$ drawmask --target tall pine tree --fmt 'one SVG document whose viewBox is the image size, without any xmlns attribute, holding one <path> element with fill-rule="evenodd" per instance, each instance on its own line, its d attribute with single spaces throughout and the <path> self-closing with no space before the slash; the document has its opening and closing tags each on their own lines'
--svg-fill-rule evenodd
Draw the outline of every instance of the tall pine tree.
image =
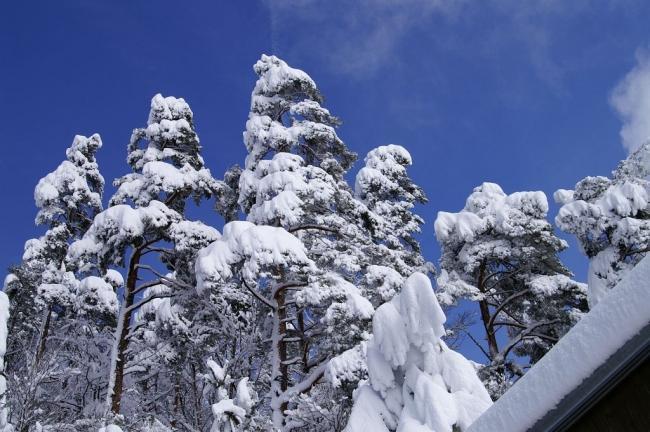
<svg viewBox="0 0 650 432">
<path fill-rule="evenodd" d="M 487 364 L 480 373 L 494 400 L 498 398 L 524 371 L 524 365 L 538 361 L 576 321 L 586 308 L 586 286 L 572 280 L 570 272 L 560 261 L 558 254 L 567 247 L 566 242 L 556 236 L 546 218 L 548 203 L 543 192 L 519 192 L 508 195 L 495 183 L 482 183 L 467 199 L 464 209 L 457 213 L 439 212 L 435 225 L 436 236 L 442 250 L 440 263 L 441 273 L 437 280 L 439 289 L 438 296 L 443 304 L 451 304 L 463 298 L 477 303 L 487 345 L 478 344 L 487 358 Z M 507 337 L 506 343 L 501 343 L 497 335 L 501 329 Z"/>
</svg>

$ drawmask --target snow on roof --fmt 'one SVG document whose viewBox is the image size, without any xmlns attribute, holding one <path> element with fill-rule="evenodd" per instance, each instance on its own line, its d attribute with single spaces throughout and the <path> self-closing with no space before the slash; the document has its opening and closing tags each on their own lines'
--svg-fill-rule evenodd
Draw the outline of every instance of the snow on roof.
<svg viewBox="0 0 650 432">
<path fill-rule="evenodd" d="M 548 412 L 557 406 L 559 402 L 586 379 L 600 366 L 629 340 L 642 330 L 650 321 L 650 255 L 644 259 L 558 342 L 542 359 L 488 410 L 471 425 L 467 432 L 521 431 L 528 430 Z"/>
</svg>

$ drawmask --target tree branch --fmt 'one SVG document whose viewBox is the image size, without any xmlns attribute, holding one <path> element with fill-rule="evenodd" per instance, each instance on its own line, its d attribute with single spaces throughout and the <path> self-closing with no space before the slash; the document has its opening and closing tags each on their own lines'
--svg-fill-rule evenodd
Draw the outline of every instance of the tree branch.
<svg viewBox="0 0 650 432">
<path fill-rule="evenodd" d="M 194 288 L 194 286 L 181 282 L 175 279 L 170 278 L 162 274 L 149 265 L 143 264 L 137 264 L 136 267 L 141 269 L 148 270 L 158 277 L 164 282 L 168 282 L 171 284 L 185 288 L 192 289 Z"/>
<path fill-rule="evenodd" d="M 133 294 L 136 295 L 142 291 L 148 288 L 159 285 L 164 284 L 164 281 L 161 279 L 157 279 L 153 281 L 152 281 L 142 284 L 134 289 Z"/>
<path fill-rule="evenodd" d="M 296 226 L 286 229 L 289 233 L 293 233 L 297 231 L 311 229 L 325 231 L 330 232 L 336 234 L 338 234 L 338 230 L 326 226 L 315 224 L 301 224 Z"/>
<path fill-rule="evenodd" d="M 301 288 L 305 287 L 309 284 L 308 283 L 303 281 L 290 281 L 277 285 L 273 288 L 271 295 L 273 299 L 279 293 L 284 290 L 290 289 L 293 288 Z"/>
<path fill-rule="evenodd" d="M 277 405 L 278 408 L 284 403 L 289 401 L 292 396 L 308 392 L 323 376 L 329 360 L 326 360 L 316 367 L 308 376 L 298 383 L 297 383 L 280 394 L 274 402 L 273 405 Z"/>
<path fill-rule="evenodd" d="M 273 310 L 276 310 L 276 305 L 273 304 L 273 303 L 253 289 L 246 283 L 245 279 L 242 279 L 242 282 L 245 287 L 250 293 L 267 306 Z"/>
<path fill-rule="evenodd" d="M 520 333 L 512 340 L 508 344 L 501 352 L 498 356 L 501 360 L 505 360 L 509 353 L 515 346 L 526 338 L 534 335 L 538 337 L 542 336 L 533 331 L 538 328 L 546 325 L 550 325 L 562 321 L 558 319 L 554 319 L 556 320 L 545 321 L 534 323 L 528 327 Z M 551 338 L 546 336 L 545 336 L 545 338 Z"/>
<path fill-rule="evenodd" d="M 486 357 L 487 359 L 491 361 L 492 360 L 489 354 L 488 353 L 472 335 L 469 331 L 466 331 L 466 333 L 472 341 L 482 352 Z"/>
<path fill-rule="evenodd" d="M 494 322 L 498 315 L 504 308 L 507 304 L 513 300 L 522 296 L 530 292 L 530 288 L 528 288 L 511 295 L 508 297 L 496 308 L 491 317 L 488 323 L 487 327 L 491 327 L 494 323 Z"/>
<path fill-rule="evenodd" d="M 137 309 L 138 309 L 147 303 L 155 299 L 164 298 L 169 298 L 174 297 L 174 294 L 168 293 L 158 293 L 160 294 L 155 294 L 147 297 L 132 305 L 126 309 L 127 312 L 131 312 Z"/>
</svg>

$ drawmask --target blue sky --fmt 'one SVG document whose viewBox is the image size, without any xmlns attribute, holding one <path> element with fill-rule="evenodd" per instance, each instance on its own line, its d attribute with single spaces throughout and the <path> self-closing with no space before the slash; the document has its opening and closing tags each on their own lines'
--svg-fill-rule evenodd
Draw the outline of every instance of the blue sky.
<svg viewBox="0 0 650 432">
<path fill-rule="evenodd" d="M 158 92 L 187 99 L 193 109 L 207 164 L 218 177 L 231 164 L 243 162 L 245 152 L 242 136 L 255 77 L 251 67 L 263 52 L 275 54 L 312 75 L 326 97 L 325 105 L 343 120 L 339 135 L 361 157 L 374 146 L 390 143 L 402 144 L 413 154 L 412 176 L 426 191 L 431 202 L 419 209 L 427 224 L 421 237 L 426 257 L 437 262 L 438 250 L 432 230 L 437 211 L 459 211 L 472 188 L 484 181 L 498 182 L 506 191 L 543 190 L 550 197 L 556 188 L 570 188 L 585 175 L 607 175 L 641 136 L 650 136 L 650 68 L 648 58 L 650 3 L 642 1 L 390 0 L 346 0 L 198 1 L 183 3 L 167 1 L 26 1 L 5 3 L 0 20 L 0 133 L 0 193 L 3 198 L 0 216 L 0 266 L 19 261 L 24 241 L 43 232 L 34 226 L 33 189 L 39 178 L 56 167 L 75 134 L 101 133 L 104 143 L 98 162 L 108 182 L 126 172 L 126 147 L 132 128 L 144 126 L 151 97 Z M 584 279 L 586 263 L 573 245 L 563 258 L 578 277 Z M 220 227 L 219 217 L 206 211 L 202 218 Z"/>
</svg>

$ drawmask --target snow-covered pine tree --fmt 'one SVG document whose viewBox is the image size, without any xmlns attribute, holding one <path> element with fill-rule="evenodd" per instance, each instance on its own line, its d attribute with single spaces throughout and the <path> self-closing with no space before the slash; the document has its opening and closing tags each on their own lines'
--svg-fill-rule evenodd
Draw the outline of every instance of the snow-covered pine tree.
<svg viewBox="0 0 650 432">
<path fill-rule="evenodd" d="M 369 264 L 370 250 L 373 246 L 371 231 L 378 220 L 355 196 L 343 176 L 355 158 L 336 134 L 337 119 L 320 105 L 322 98 L 313 80 L 305 72 L 289 67 L 284 61 L 272 56 L 263 56 L 254 68 L 259 77 L 252 95 L 251 109 L 243 138 L 249 153 L 239 182 L 240 204 L 248 220 L 255 223 L 282 227 L 299 238 L 306 247 L 308 257 L 315 263 L 318 271 L 292 282 L 273 299 L 288 306 L 281 306 L 287 326 L 281 328 L 280 349 L 286 352 L 287 367 L 282 369 L 282 381 L 298 386 L 303 380 L 308 382 L 322 373 L 330 359 L 361 342 L 373 309 L 357 287 Z M 297 429 L 308 424 L 300 415 L 310 411 L 309 428 L 333 429 L 332 418 L 341 416 L 336 412 L 328 419 L 323 417 L 327 411 L 318 404 L 332 400 L 327 384 L 311 386 L 286 405 L 290 410 L 289 419 L 281 419 L 281 426 Z M 342 396 L 337 406 L 330 407 L 333 411 L 344 411 L 346 407 Z M 301 409 L 300 404 L 310 407 Z"/>
<path fill-rule="evenodd" d="M 270 153 L 288 152 L 301 156 L 307 164 L 320 167 L 337 180 L 341 180 L 345 171 L 349 169 L 356 159 L 356 155 L 349 151 L 337 135 L 334 128 L 339 124 L 338 120 L 320 105 L 323 99 L 314 81 L 303 71 L 289 67 L 285 62 L 274 56 L 262 55 L 261 59 L 254 65 L 254 70 L 259 78 L 252 93 L 251 109 L 244 134 L 244 140 L 248 153 L 245 164 L 245 170 L 254 170 L 258 162 Z"/>
<path fill-rule="evenodd" d="M 34 198 L 39 211 L 35 223 L 49 227 L 44 236 L 27 241 L 21 264 L 13 268 L 5 288 L 11 299 L 14 311 L 10 324 L 8 376 L 16 390 L 11 394 L 10 403 L 16 427 L 22 431 L 32 426 L 37 419 L 64 419 L 90 406 L 81 394 L 92 394 L 92 370 L 96 368 L 96 362 L 87 355 L 96 348 L 101 350 L 97 326 L 84 326 L 78 318 L 84 302 L 97 303 L 96 292 L 80 292 L 89 282 L 80 285 L 74 274 L 66 270 L 64 262 L 69 242 L 79 238 L 102 207 L 101 199 L 104 185 L 104 181 L 98 169 L 95 154 L 102 145 L 99 135 L 95 134 L 90 137 L 76 136 L 66 152 L 66 159 L 53 171 L 39 181 L 35 189 Z M 80 349 L 83 340 L 90 346 Z M 74 369 L 76 374 L 63 373 Z M 87 390 L 78 391 L 83 385 Z M 47 361 L 42 361 L 47 352 Z M 50 338 L 57 340 L 49 344 Z"/>
<path fill-rule="evenodd" d="M 34 192 L 35 203 L 39 210 L 36 219 L 36 224 L 48 226 L 48 230 L 42 237 L 27 241 L 22 263 L 11 270 L 15 280 L 7 287 L 9 296 L 12 301 L 14 313 L 10 325 L 12 337 L 10 343 L 30 343 L 35 338 L 28 335 L 30 326 L 37 331 L 37 346 L 33 349 L 23 345 L 19 351 L 14 346 L 10 351 L 28 355 L 34 354 L 37 360 L 41 358 L 45 350 L 47 337 L 49 333 L 53 307 L 69 307 L 72 296 L 67 285 L 61 283 L 66 277 L 63 263 L 69 242 L 80 237 L 95 216 L 102 208 L 101 200 L 105 181 L 99 172 L 95 154 L 102 145 L 101 138 L 97 133 L 88 138 L 80 135 L 75 136 L 72 144 L 66 151 L 66 159 L 53 171 L 39 181 Z M 34 313 L 41 313 L 44 317 L 40 320 Z"/>
<path fill-rule="evenodd" d="M 402 146 L 392 144 L 378 147 L 370 151 L 365 158 L 365 165 L 357 174 L 355 184 L 355 196 L 375 215 L 377 223 L 374 224 L 373 236 L 377 245 L 372 249 L 371 258 L 372 265 L 368 267 L 364 282 L 364 288 L 374 304 L 378 305 L 392 298 L 402 284 L 404 278 L 417 271 L 429 274 L 434 273 L 434 266 L 423 258 L 420 245 L 414 235 L 420 232 L 424 221 L 420 216 L 414 213 L 414 205 L 426 203 L 427 199 L 422 189 L 412 181 L 407 172 L 407 167 L 413 163 L 410 153 Z"/>
<path fill-rule="evenodd" d="M 460 354 L 448 348 L 443 341 L 445 316 L 437 301 L 428 277 L 421 273 L 415 273 L 406 280 L 403 288 L 391 301 L 380 306 L 373 317 L 373 334 L 367 345 L 367 356 L 369 379 L 356 390 L 354 404 L 345 432 L 408 432 L 412 431 L 433 432 L 463 431 L 491 405 L 490 397 L 480 381 L 472 364 Z"/>
<path fill-rule="evenodd" d="M 412 163 L 411 155 L 404 147 L 392 144 L 378 147 L 370 151 L 365 158 L 365 166 L 357 173 L 355 185 L 355 195 L 380 219 L 380 224 L 375 230 L 375 237 L 380 238 L 384 255 L 380 260 L 406 277 L 416 271 L 428 272 L 427 264 L 421 254 L 421 247 L 413 234 L 420 233 L 424 220 L 413 212 L 415 204 L 423 204 L 428 202 L 423 190 L 408 176 L 407 169 Z"/>
<path fill-rule="evenodd" d="M 126 267 L 126 280 L 120 303 L 108 381 L 105 413 L 116 415 L 120 413 L 122 397 L 125 390 L 124 376 L 127 364 L 134 356 L 129 347 L 134 328 L 132 317 L 141 307 L 154 300 L 182 296 L 185 290 L 194 286 L 192 266 L 188 262 L 194 251 L 216 239 L 219 233 L 201 223 L 186 220 L 184 214 L 188 199 L 198 200 L 220 192 L 221 183 L 213 179 L 200 154 L 201 147 L 194 128 L 192 111 L 184 100 L 158 94 L 153 98 L 146 128 L 135 129 L 128 147 L 129 154 L 127 160 L 133 171 L 114 182 L 118 188 L 111 200 L 110 207 L 97 215 L 83 237 L 70 246 L 66 260 L 82 272 L 105 273 L 109 266 Z M 173 319 L 178 318 L 179 310 L 167 302 L 169 306 L 165 309 Z M 163 293 L 154 290 L 162 285 L 168 288 Z M 160 263 L 168 268 L 160 271 Z"/>
<path fill-rule="evenodd" d="M 586 286 L 571 279 L 571 274 L 560 261 L 558 254 L 567 247 L 566 242 L 558 238 L 546 219 L 548 204 L 544 192 L 519 192 L 508 195 L 495 183 L 482 183 L 467 199 L 464 209 L 457 213 L 439 212 L 435 225 L 435 233 L 442 250 L 440 263 L 441 272 L 437 280 L 439 290 L 438 297 L 443 304 L 452 304 L 460 299 L 473 300 L 478 306 L 488 348 L 479 345 L 489 361 L 480 374 L 493 398 L 498 398 L 517 377 L 523 374 L 525 362 L 535 363 L 574 324 L 586 307 Z M 503 328 L 508 341 L 500 344 L 497 334 Z"/>
<path fill-rule="evenodd" d="M 5 357 L 7 346 L 8 326 L 8 322 L 10 314 L 9 310 L 10 306 L 9 300 L 7 296 L 4 292 L 0 292 L 0 432 L 13 432 L 14 430 L 13 426 L 9 423 L 8 417 L 9 411 L 7 405 L 7 382 L 5 374 Z"/>
<path fill-rule="evenodd" d="M 250 378 L 258 383 L 259 393 L 267 393 L 270 412 L 259 412 L 261 416 L 271 414 L 267 424 L 256 425 L 260 427 L 272 426 L 280 431 L 285 425 L 284 411 L 291 396 L 308 390 L 322 375 L 323 365 L 318 365 L 319 369 L 294 385 L 290 380 L 288 351 L 284 340 L 288 335 L 287 305 L 283 292 L 304 285 L 305 275 L 313 271 L 314 263 L 307 257 L 305 248 L 300 240 L 282 228 L 254 224 L 250 222 L 236 221 L 227 224 L 224 228 L 222 237 L 199 252 L 196 264 L 197 291 L 205 296 L 218 297 L 233 283 L 247 292 L 248 296 L 257 300 L 267 313 L 257 315 L 262 319 L 266 315 L 268 321 L 265 326 L 260 326 L 260 331 L 269 330 L 264 336 L 268 336 L 271 342 L 269 360 L 262 359 L 249 371 L 257 376 Z M 269 381 L 263 379 L 264 375 L 269 376 Z M 252 419 L 240 419 L 247 422 Z"/>
<path fill-rule="evenodd" d="M 584 178 L 576 184 L 574 190 L 557 190 L 554 195 L 555 201 L 562 205 L 555 220 L 559 228 L 576 236 L 583 252 L 589 259 L 588 285 L 589 289 L 589 303 L 592 307 L 632 268 L 650 251 L 650 182 L 647 178 L 650 174 L 650 142 L 647 142 L 621 162 L 613 172 L 611 179 L 603 176 Z"/>
</svg>

